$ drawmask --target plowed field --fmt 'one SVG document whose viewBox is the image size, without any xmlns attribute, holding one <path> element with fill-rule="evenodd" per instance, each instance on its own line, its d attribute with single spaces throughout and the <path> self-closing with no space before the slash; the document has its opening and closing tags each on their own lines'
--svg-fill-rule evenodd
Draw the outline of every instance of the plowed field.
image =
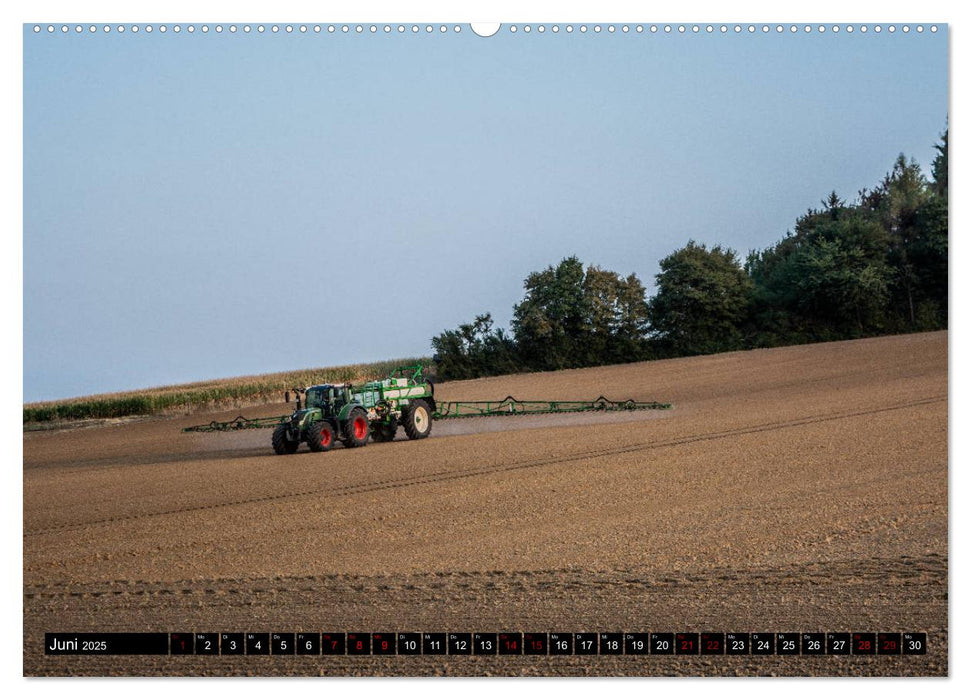
<svg viewBox="0 0 971 700">
<path fill-rule="evenodd" d="M 476 419 L 438 422 L 428 440 L 395 443 L 277 457 L 265 429 L 217 434 L 182 434 L 180 428 L 241 412 L 144 421 L 125 425 L 24 434 L 24 672 L 31 675 L 198 674 L 711 675 L 942 675 L 947 673 L 947 333 L 933 333 L 440 384 L 438 399 L 591 399 L 599 396 L 672 402 L 673 410 L 625 414 Z M 322 631 L 927 631 L 927 656 L 771 657 L 750 656 L 442 657 L 51 657 L 42 655 L 44 631 Z M 286 414 L 283 404 L 241 411 L 248 416 Z"/>
</svg>

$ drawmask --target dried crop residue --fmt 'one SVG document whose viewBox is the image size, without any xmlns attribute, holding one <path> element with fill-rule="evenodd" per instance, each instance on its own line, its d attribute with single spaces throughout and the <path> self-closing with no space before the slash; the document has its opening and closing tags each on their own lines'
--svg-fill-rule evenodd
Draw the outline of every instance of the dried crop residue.
<svg viewBox="0 0 971 700">
<path fill-rule="evenodd" d="M 235 417 L 226 413 L 75 431 L 71 436 L 35 434 L 24 440 L 24 556 L 25 672 L 29 674 L 469 674 L 660 675 L 809 674 L 938 675 L 947 674 L 947 334 L 935 333 L 440 384 L 439 399 L 588 399 L 599 396 L 673 402 L 674 411 L 460 420 L 436 423 L 432 439 L 276 457 L 264 430 L 209 435 L 179 433 L 183 425 Z M 221 631 L 334 630 L 927 631 L 929 653 L 922 657 L 697 657 L 289 659 L 71 658 L 42 656 L 45 630 L 205 630 Z M 280 404 L 253 412 L 276 416 L 287 410 Z"/>
</svg>

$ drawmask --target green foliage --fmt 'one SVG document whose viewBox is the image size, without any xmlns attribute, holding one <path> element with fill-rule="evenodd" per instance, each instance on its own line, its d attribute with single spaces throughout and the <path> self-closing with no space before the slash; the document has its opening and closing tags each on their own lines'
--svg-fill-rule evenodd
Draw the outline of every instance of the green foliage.
<svg viewBox="0 0 971 700">
<path fill-rule="evenodd" d="M 947 326 L 948 221 L 947 194 L 947 134 L 945 130 L 932 169 L 933 180 L 928 183 L 917 163 L 900 154 L 890 171 L 874 189 L 861 191 L 858 202 L 848 206 L 833 193 L 823 204 L 823 209 L 810 211 L 796 222 L 795 232 L 770 248 L 750 254 L 746 266 L 754 284 L 751 336 L 755 345 L 770 345 L 942 328 Z"/>
<path fill-rule="evenodd" d="M 514 307 L 512 326 L 523 362 L 530 368 L 540 370 L 553 370 L 578 366 L 584 338 L 587 334 L 590 317 L 589 301 L 584 294 L 584 265 L 575 257 L 568 257 L 555 267 L 551 266 L 542 271 L 531 273 L 524 282 L 525 298 Z"/>
<path fill-rule="evenodd" d="M 932 188 L 935 194 L 947 201 L 948 195 L 948 129 L 947 128 L 941 138 L 941 143 L 935 145 L 935 148 L 938 152 L 932 164 L 932 177 L 933 179 Z"/>
<path fill-rule="evenodd" d="M 916 161 L 909 161 L 901 154 L 896 161 L 892 170 L 874 190 L 863 194 L 860 208 L 876 217 L 889 235 L 888 261 L 895 273 L 891 293 L 889 314 L 898 330 L 925 330 L 929 320 L 925 314 L 918 320 L 918 310 L 934 307 L 946 309 L 946 292 L 943 298 L 940 293 L 942 287 L 946 288 L 946 247 L 947 243 L 946 198 L 937 193 L 937 183 L 927 183 Z M 938 156 L 943 158 L 943 172 L 935 174 L 946 179 L 946 144 Z M 941 275 L 942 261 L 940 255 L 943 246 L 943 284 Z M 934 161 L 940 169 L 942 163 Z M 937 324 L 930 320 L 932 326 Z"/>
<path fill-rule="evenodd" d="M 649 302 L 650 325 L 654 340 L 665 354 L 678 356 L 718 352 L 737 349 L 743 346 L 742 328 L 748 316 L 751 300 L 752 282 L 742 267 L 734 251 L 717 246 L 709 249 L 690 240 L 687 245 L 660 261 L 661 272 L 656 277 L 657 293 Z"/>
<path fill-rule="evenodd" d="M 616 273 L 593 266 L 586 267 L 577 257 L 567 257 L 557 265 L 528 275 L 524 282 L 525 297 L 514 307 L 512 325 L 514 336 L 509 336 L 502 330 L 493 331 L 491 314 L 478 315 L 474 321 L 446 331 L 432 339 L 439 376 L 444 379 L 461 379 L 527 370 L 538 371 L 635 361 L 647 357 L 647 305 L 644 286 L 634 274 L 622 277 Z"/>
<path fill-rule="evenodd" d="M 646 350 L 647 306 L 644 286 L 633 273 L 625 277 L 593 265 L 584 269 L 583 263 L 575 256 L 564 259 L 555 267 L 532 273 L 524 281 L 525 297 L 514 309 L 512 326 L 523 363 L 532 370 L 553 370 L 571 367 L 591 366 L 643 359 Z"/>
<path fill-rule="evenodd" d="M 948 202 L 945 190 L 944 196 L 933 196 L 915 212 L 916 235 L 909 243 L 907 255 L 915 271 L 917 302 L 922 311 L 914 321 L 922 329 L 946 327 L 948 308 Z"/>
<path fill-rule="evenodd" d="M 807 342 L 859 336 L 879 330 L 884 320 L 884 313 L 894 273 L 887 262 L 889 238 L 883 227 L 872 217 L 831 199 L 827 209 L 809 212 L 797 221 L 795 234 L 790 234 L 775 246 L 749 256 L 746 267 L 753 281 L 753 319 L 755 344 L 777 344 L 784 342 Z"/>
<path fill-rule="evenodd" d="M 645 288 L 636 275 L 631 274 L 624 278 L 613 272 L 589 265 L 583 283 L 583 292 L 587 315 L 586 334 L 579 357 L 582 366 L 589 366 L 628 362 L 645 358 L 648 323 L 648 308 Z"/>
<path fill-rule="evenodd" d="M 492 331 L 493 321 L 490 313 L 477 316 L 472 323 L 461 324 L 456 330 L 447 330 L 432 339 L 437 376 L 443 379 L 462 379 L 518 372 L 521 368 L 515 342 L 501 329 Z"/>
</svg>

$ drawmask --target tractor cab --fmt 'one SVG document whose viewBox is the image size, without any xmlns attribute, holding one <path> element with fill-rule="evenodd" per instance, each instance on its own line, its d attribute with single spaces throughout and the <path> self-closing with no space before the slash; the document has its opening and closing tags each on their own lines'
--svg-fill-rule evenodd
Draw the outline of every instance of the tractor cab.
<svg viewBox="0 0 971 700">
<path fill-rule="evenodd" d="M 334 413 L 345 403 L 349 400 L 348 391 L 346 385 L 336 385 L 324 384 L 310 387 L 306 390 L 305 397 L 305 408 L 310 409 L 317 408 L 322 409 L 323 413 L 327 415 Z"/>
<path fill-rule="evenodd" d="M 305 404 L 306 408 L 324 408 L 330 405 L 334 399 L 334 387 L 331 385 L 319 385 L 307 389 L 305 396 Z"/>
</svg>

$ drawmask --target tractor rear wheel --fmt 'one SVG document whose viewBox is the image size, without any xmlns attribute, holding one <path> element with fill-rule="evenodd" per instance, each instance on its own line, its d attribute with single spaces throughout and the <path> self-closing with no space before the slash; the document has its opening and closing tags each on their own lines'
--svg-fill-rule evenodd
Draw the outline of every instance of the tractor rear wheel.
<svg viewBox="0 0 971 700">
<path fill-rule="evenodd" d="M 358 407 L 353 409 L 349 414 L 344 426 L 345 435 L 343 442 L 346 447 L 358 447 L 366 445 L 370 435 L 370 426 L 366 414 L 362 408 Z"/>
<path fill-rule="evenodd" d="M 403 414 L 404 429 L 409 439 L 415 440 L 425 438 L 430 434 L 432 426 L 432 419 L 428 404 L 423 399 L 417 399 L 409 403 Z"/>
<path fill-rule="evenodd" d="M 397 431 L 398 425 L 397 421 L 393 416 L 388 423 L 378 423 L 373 429 L 371 434 L 374 441 L 377 442 L 388 442 L 393 441 Z"/>
<path fill-rule="evenodd" d="M 299 442 L 290 440 L 288 436 L 287 426 L 280 424 L 274 431 L 271 442 L 276 455 L 291 454 L 295 453 L 299 445 Z"/>
<path fill-rule="evenodd" d="M 313 422 L 308 430 L 307 437 L 307 444 L 311 451 L 316 452 L 327 451 L 332 448 L 335 440 L 334 429 L 331 423 L 325 420 Z"/>
</svg>

